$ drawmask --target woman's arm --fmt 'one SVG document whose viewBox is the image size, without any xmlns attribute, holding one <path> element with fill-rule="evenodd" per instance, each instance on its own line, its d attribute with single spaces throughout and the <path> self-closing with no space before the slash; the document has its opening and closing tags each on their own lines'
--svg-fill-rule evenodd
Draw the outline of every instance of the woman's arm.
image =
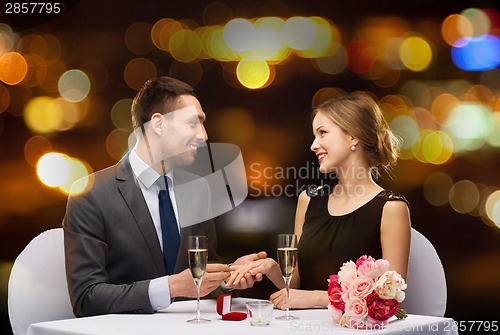
<svg viewBox="0 0 500 335">
<path fill-rule="evenodd" d="M 388 201 L 384 206 L 381 224 L 381 241 L 383 258 L 389 261 L 390 269 L 398 272 L 402 277 L 406 279 L 408 268 L 408 262 L 410 246 L 411 232 L 411 226 L 409 210 L 407 204 L 402 201 Z"/>
<path fill-rule="evenodd" d="M 297 240 L 300 241 L 305 220 L 305 216 L 310 199 L 305 190 L 299 195 L 296 210 L 295 221 L 294 232 L 297 236 Z M 294 273 L 291 280 L 290 288 L 300 288 L 300 274 L 298 268 L 298 260 L 295 268 Z"/>
</svg>

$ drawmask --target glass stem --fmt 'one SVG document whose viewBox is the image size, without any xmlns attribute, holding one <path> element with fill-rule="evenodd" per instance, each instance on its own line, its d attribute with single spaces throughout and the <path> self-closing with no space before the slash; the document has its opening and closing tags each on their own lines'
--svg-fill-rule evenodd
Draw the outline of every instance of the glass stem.
<svg viewBox="0 0 500 335">
<path fill-rule="evenodd" d="M 197 320 L 199 320 L 201 319 L 200 304 L 200 290 L 201 282 L 196 281 L 197 299 L 197 317 L 196 315 Z"/>
<path fill-rule="evenodd" d="M 286 296 L 286 310 L 285 315 L 288 317 L 290 315 L 289 310 L 289 287 L 291 279 L 291 275 L 289 278 L 285 278 L 285 282 Z"/>
</svg>

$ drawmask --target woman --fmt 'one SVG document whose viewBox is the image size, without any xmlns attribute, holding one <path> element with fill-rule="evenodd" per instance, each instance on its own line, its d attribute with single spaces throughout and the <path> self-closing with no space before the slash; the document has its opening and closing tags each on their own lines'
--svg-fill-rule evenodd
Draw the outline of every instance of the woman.
<svg viewBox="0 0 500 335">
<path fill-rule="evenodd" d="M 311 149 L 316 155 L 322 173 L 336 172 L 339 181 L 330 192 L 302 192 L 299 197 L 296 211 L 295 232 L 299 239 L 298 250 L 298 265 L 295 269 L 290 286 L 290 308 L 310 308 L 314 306 L 327 306 L 329 302 L 327 292 L 329 274 L 337 273 L 344 262 L 351 260 L 355 261 L 360 256 L 365 255 L 388 260 L 391 269 L 396 271 L 405 278 L 407 273 L 411 228 L 408 204 L 404 196 L 385 190 L 374 181 L 380 168 L 389 171 L 397 160 L 397 142 L 383 117 L 381 110 L 372 98 L 366 93 L 356 92 L 324 101 L 314 109 L 312 125 L 314 137 Z M 228 283 L 238 283 L 245 272 L 266 274 L 273 283 L 281 290 L 271 295 L 270 299 L 278 309 L 286 309 L 286 296 L 283 279 L 277 262 L 270 258 L 247 264 L 245 267 L 235 269 Z"/>
</svg>

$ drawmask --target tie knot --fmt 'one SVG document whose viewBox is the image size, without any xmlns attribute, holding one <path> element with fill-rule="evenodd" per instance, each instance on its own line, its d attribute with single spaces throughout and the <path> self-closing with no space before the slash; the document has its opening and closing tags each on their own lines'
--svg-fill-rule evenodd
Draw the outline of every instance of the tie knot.
<svg viewBox="0 0 500 335">
<path fill-rule="evenodd" d="M 171 182 L 169 177 L 165 176 L 160 176 L 157 180 L 156 182 L 159 186 L 161 190 L 167 190 L 168 188 L 168 186 Z"/>
</svg>

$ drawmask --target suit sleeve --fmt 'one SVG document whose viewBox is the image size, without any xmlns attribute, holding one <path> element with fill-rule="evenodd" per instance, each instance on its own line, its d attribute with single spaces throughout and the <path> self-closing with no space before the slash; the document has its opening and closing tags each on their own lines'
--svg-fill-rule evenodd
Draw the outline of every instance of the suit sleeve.
<svg viewBox="0 0 500 335">
<path fill-rule="evenodd" d="M 108 199 L 96 199 L 95 193 L 89 192 L 83 195 L 75 197 L 69 197 L 65 216 L 63 220 L 66 271 L 67 275 L 68 288 L 75 316 L 79 317 L 111 313 L 154 313 L 148 295 L 149 279 L 140 280 L 129 282 L 124 281 L 120 284 L 113 284 L 107 269 L 110 252 L 109 242 L 106 235 L 105 219 L 101 207 Z"/>
</svg>

